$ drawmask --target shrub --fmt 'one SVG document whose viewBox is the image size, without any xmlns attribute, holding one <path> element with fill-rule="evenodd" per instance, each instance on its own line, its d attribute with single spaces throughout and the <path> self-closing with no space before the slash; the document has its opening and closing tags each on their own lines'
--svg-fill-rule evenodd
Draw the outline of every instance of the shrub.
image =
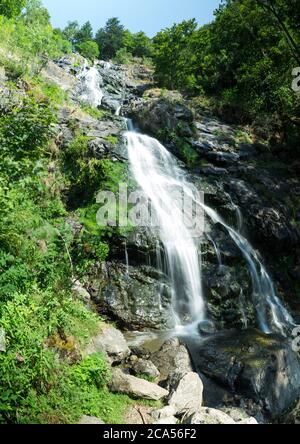
<svg viewBox="0 0 300 444">
<path fill-rule="evenodd" d="M 76 47 L 77 51 L 84 57 L 92 61 L 93 62 L 98 56 L 99 58 L 99 48 L 97 43 L 93 41 L 85 41 L 81 43 L 79 43 Z"/>
</svg>

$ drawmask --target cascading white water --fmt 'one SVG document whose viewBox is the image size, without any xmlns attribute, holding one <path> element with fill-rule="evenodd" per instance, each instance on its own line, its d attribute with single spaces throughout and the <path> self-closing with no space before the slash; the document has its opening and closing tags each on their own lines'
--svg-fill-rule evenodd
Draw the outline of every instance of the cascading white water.
<svg viewBox="0 0 300 444">
<path fill-rule="evenodd" d="M 207 232 L 206 235 L 207 239 L 211 242 L 214 248 L 217 258 L 219 267 L 223 266 L 222 265 L 222 261 L 221 254 L 220 250 L 217 245 L 213 238 Z"/>
<path fill-rule="evenodd" d="M 182 200 L 176 197 L 174 191 L 178 191 L 178 197 L 181 193 L 193 195 L 195 191 L 194 186 L 186 181 L 184 171 L 179 168 L 175 159 L 158 141 L 150 137 L 131 131 L 126 134 L 128 145 L 128 152 L 133 175 L 155 210 L 159 228 L 159 236 L 165 250 L 167 271 L 171 279 L 173 292 L 173 305 L 175 326 L 198 323 L 205 319 L 205 306 L 203 298 L 201 282 L 201 265 L 199 255 L 199 246 L 193 236 L 192 231 L 187 228 L 182 218 Z"/>
<path fill-rule="evenodd" d="M 79 97 L 81 101 L 82 101 L 96 108 L 101 105 L 103 97 L 104 96 L 100 86 L 102 79 L 98 70 L 96 66 L 89 68 L 87 64 L 85 64 L 82 69 L 78 76 L 78 79 L 81 80 L 83 88 L 81 93 Z"/>
<path fill-rule="evenodd" d="M 164 246 L 167 258 L 168 271 L 172 281 L 174 294 L 173 308 L 176 315 L 177 326 L 182 325 L 194 326 L 205 319 L 205 307 L 202 290 L 201 279 L 201 265 L 198 252 L 200 247 L 196 242 L 192 233 L 182 221 L 180 211 L 182 210 L 181 203 L 174 199 L 172 191 L 178 188 L 202 207 L 206 215 L 215 223 L 223 226 L 239 249 L 247 263 L 252 280 L 253 303 L 257 313 L 258 321 L 261 330 L 266 333 L 278 331 L 284 334 L 294 325 L 293 319 L 276 294 L 273 282 L 249 242 L 242 235 L 225 223 L 218 213 L 197 199 L 194 186 L 188 182 L 184 171 L 179 167 L 176 159 L 156 139 L 134 132 L 131 123 L 126 134 L 129 158 L 133 174 L 137 182 L 154 207 L 160 224 L 159 236 Z"/>
<path fill-rule="evenodd" d="M 252 291 L 253 303 L 256 310 L 260 327 L 263 332 L 270 333 L 273 331 L 278 331 L 284 334 L 288 330 L 294 326 L 295 324 L 290 314 L 281 302 L 276 294 L 273 282 L 248 240 L 224 222 L 222 218 L 212 209 L 206 205 L 202 204 L 204 211 L 215 223 L 219 223 L 226 229 L 230 236 L 237 246 L 246 260 L 251 277 L 253 287 Z"/>
</svg>

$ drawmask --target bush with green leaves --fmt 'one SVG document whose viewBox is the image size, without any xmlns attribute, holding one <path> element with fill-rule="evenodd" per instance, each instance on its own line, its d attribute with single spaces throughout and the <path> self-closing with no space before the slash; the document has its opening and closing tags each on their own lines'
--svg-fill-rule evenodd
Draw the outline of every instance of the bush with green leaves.
<svg viewBox="0 0 300 444">
<path fill-rule="evenodd" d="M 100 53 L 99 50 L 98 44 L 94 41 L 89 40 L 77 44 L 76 48 L 79 53 L 84 57 L 94 62 L 94 60 L 98 58 Z"/>
</svg>

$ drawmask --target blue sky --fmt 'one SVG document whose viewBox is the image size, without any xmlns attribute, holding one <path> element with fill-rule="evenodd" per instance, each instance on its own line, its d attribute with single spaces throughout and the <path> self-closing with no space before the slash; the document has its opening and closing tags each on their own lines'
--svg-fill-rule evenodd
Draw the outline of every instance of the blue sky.
<svg viewBox="0 0 300 444">
<path fill-rule="evenodd" d="M 213 18 L 213 11 L 220 5 L 220 0 L 42 0 L 44 4 L 50 12 L 52 18 L 52 22 L 55 27 L 64 27 L 69 20 L 78 20 L 81 24 L 89 20 L 92 24 L 95 30 L 103 26 L 108 18 L 113 17 L 119 17 L 126 28 L 133 32 L 144 31 L 151 37 L 163 28 L 168 27 L 185 19 L 196 18 L 199 24 L 209 23 Z"/>
</svg>

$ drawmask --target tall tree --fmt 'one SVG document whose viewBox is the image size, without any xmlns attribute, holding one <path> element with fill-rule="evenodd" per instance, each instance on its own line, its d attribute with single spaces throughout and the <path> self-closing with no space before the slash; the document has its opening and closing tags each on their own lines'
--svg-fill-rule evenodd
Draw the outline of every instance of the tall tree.
<svg viewBox="0 0 300 444">
<path fill-rule="evenodd" d="M 79 44 L 84 42 L 93 40 L 93 31 L 91 23 L 88 21 L 79 29 L 75 35 L 76 43 Z"/>
<path fill-rule="evenodd" d="M 157 34 L 154 39 L 154 58 L 156 66 L 156 76 L 162 85 L 166 87 L 183 89 L 190 88 L 189 83 L 194 83 L 194 65 L 196 61 L 193 47 L 191 46 L 192 38 L 197 28 L 197 22 L 194 20 L 184 21 L 181 24 L 175 25 L 171 28 L 166 29 Z"/>
<path fill-rule="evenodd" d="M 120 22 L 118 18 L 110 18 L 107 22 L 104 28 L 99 29 L 96 35 L 96 42 L 97 42 L 103 59 L 107 60 L 112 58 L 116 55 L 117 51 L 123 47 L 124 43 L 125 30 L 123 25 Z"/>
<path fill-rule="evenodd" d="M 75 46 L 77 39 L 77 35 L 80 29 L 78 22 L 79 21 L 69 21 L 67 25 L 62 32 L 65 39 L 69 41 L 73 46 Z"/>
</svg>

